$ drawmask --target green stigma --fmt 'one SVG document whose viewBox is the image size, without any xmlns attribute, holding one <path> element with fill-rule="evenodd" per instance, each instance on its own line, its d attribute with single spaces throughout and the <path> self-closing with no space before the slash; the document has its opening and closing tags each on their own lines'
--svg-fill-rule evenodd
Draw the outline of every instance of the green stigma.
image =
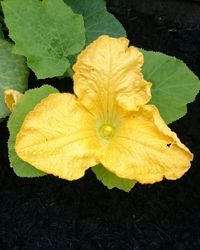
<svg viewBox="0 0 200 250">
<path fill-rule="evenodd" d="M 101 126 L 99 130 L 101 137 L 103 137 L 105 139 L 110 139 L 114 136 L 115 128 L 113 126 L 106 124 L 105 124 Z"/>
</svg>

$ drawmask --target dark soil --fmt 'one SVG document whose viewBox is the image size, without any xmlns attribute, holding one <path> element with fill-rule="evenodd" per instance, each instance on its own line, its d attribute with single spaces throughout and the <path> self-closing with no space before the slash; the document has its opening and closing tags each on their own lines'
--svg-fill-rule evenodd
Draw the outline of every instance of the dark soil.
<svg viewBox="0 0 200 250">
<path fill-rule="evenodd" d="M 102 250 L 137 250 L 178 249 L 191 250 L 200 249 L 200 188 L 199 184 L 200 176 L 200 95 L 196 101 L 188 106 L 188 115 L 171 125 L 182 140 L 191 150 L 195 154 L 195 158 L 189 171 L 184 177 L 176 181 L 165 181 L 152 185 L 137 185 L 129 194 L 116 189 L 109 190 L 99 182 L 91 171 L 87 172 L 84 178 L 74 182 L 70 182 L 51 176 L 35 179 L 22 179 L 16 176 L 9 166 L 6 143 L 8 136 L 5 122 L 0 125 L 0 241 L 0 249 L 5 250 L 59 249 Z M 200 15 L 200 6 L 198 2 L 188 1 L 136 1 L 114 0 L 108 2 L 108 7 L 124 25 L 132 43 L 140 47 L 151 50 L 158 50 L 177 57 L 185 61 L 190 68 L 200 77 L 200 23 L 198 19 Z M 53 80 L 61 90 L 65 90 L 65 81 Z M 30 81 L 30 88 L 43 82 L 36 82 L 32 73 Z M 172 11 L 169 11 L 169 5 Z"/>
</svg>

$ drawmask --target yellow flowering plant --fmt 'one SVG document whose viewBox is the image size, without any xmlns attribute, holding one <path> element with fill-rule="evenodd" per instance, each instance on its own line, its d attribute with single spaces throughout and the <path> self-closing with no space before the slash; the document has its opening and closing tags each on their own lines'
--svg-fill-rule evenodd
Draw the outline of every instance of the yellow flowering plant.
<svg viewBox="0 0 200 250">
<path fill-rule="evenodd" d="M 15 147 L 16 153 L 21 159 L 43 172 L 54 175 L 67 180 L 75 180 L 82 177 L 87 169 L 101 163 L 107 171 L 112 173 L 120 179 L 136 181 L 143 183 L 154 183 L 160 181 L 164 178 L 174 180 L 181 177 L 189 168 L 193 156 L 187 147 L 182 144 L 176 135 L 165 123 L 161 117 L 156 106 L 148 103 L 151 98 L 151 83 L 145 80 L 141 71 L 144 60 L 143 54 L 136 48 L 129 45 L 129 41 L 125 38 L 113 38 L 103 35 L 93 42 L 81 52 L 74 67 L 74 94 L 64 93 L 54 93 L 43 99 L 26 116 L 16 138 Z"/>
<path fill-rule="evenodd" d="M 8 150 L 10 165 L 19 177 L 36 177 L 52 174 L 68 180 L 75 180 L 81 178 L 90 167 L 99 180 L 110 189 L 116 187 L 128 192 L 137 182 L 144 183 L 153 183 L 164 179 L 176 179 L 182 176 L 189 168 L 193 156 L 166 124 L 176 121 L 187 113 L 187 104 L 193 101 L 200 89 L 199 80 L 182 61 L 158 52 L 146 51 L 129 45 L 125 30 L 118 20 L 108 11 L 104 0 L 1 0 L 0 16 L 3 21 L 0 26 L 0 123 L 9 115 L 7 126 L 9 130 Z M 71 77 L 74 81 L 74 94 L 65 93 L 61 94 L 57 89 L 45 84 L 39 88 L 31 89 L 29 83 L 34 87 L 39 84 L 32 81 L 28 83 L 32 78 L 33 72 L 38 79 Z M 9 32 L 10 41 L 6 41 Z M 29 77 L 29 70 L 33 71 Z M 59 90 L 59 79 L 57 85 Z M 68 84 L 66 79 L 66 90 Z"/>
</svg>

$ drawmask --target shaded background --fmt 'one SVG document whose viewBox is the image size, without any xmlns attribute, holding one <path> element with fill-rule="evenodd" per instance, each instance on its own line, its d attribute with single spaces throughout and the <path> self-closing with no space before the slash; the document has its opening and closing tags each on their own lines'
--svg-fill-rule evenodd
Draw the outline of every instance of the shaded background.
<svg viewBox="0 0 200 250">
<path fill-rule="evenodd" d="M 183 143 L 187 145 L 196 156 L 189 171 L 183 178 L 174 182 L 166 181 L 152 185 L 143 185 L 137 184 L 129 194 L 116 189 L 109 190 L 99 182 L 91 171 L 87 171 L 85 177 L 75 182 L 70 182 L 51 176 L 32 179 L 20 178 L 15 175 L 9 166 L 6 143 L 8 136 L 5 122 L 0 125 L 0 249 L 4 250 L 39 249 L 73 249 L 88 250 L 92 249 L 129 250 L 183 249 L 187 250 L 200 249 L 200 188 L 199 183 L 200 169 L 200 95 L 195 102 L 189 105 L 187 116 L 172 124 L 172 129 L 176 131 Z M 200 77 L 200 1 L 129 0 L 109 0 L 108 9 L 121 21 L 125 28 L 132 44 L 145 49 L 159 51 L 172 55 L 186 62 L 189 67 Z M 48 81 L 63 91 L 72 90 L 72 85 L 71 81 L 52 79 Z M 36 81 L 33 72 L 30 77 L 30 87 L 42 85 L 43 81 Z"/>
</svg>

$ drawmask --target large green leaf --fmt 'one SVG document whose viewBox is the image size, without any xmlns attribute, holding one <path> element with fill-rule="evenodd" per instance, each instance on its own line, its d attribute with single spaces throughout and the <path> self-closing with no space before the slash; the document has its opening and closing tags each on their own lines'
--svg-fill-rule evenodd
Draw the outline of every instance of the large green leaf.
<svg viewBox="0 0 200 250">
<path fill-rule="evenodd" d="M 144 57 L 144 65 L 142 70 L 144 75 L 144 78 L 152 83 L 152 96 L 151 103 L 157 106 L 162 116 L 166 123 L 170 123 L 180 118 L 186 114 L 187 110 L 187 104 L 193 101 L 198 93 L 200 89 L 200 82 L 197 76 L 181 61 L 173 57 L 157 52 L 146 51 L 142 50 Z"/>
<path fill-rule="evenodd" d="M 104 0 L 64 0 L 74 11 L 83 15 L 85 25 L 86 35 L 86 45 L 93 41 L 98 37 L 101 35 L 105 34 L 109 35 L 113 37 L 125 37 L 126 33 L 123 27 L 117 19 L 111 14 L 107 11 Z"/>
<path fill-rule="evenodd" d="M 15 43 L 14 50 L 15 53 L 23 55 L 27 57 L 29 67 L 35 72 L 38 78 L 42 79 L 62 75 L 70 65 L 68 58 L 71 55 L 77 54 L 85 46 L 85 30 L 82 16 L 73 12 L 62 0 L 7 0 L 1 3 L 2 5 L 5 17 L 5 22 L 9 29 L 9 35 Z"/>
<path fill-rule="evenodd" d="M 30 112 L 35 106 L 38 103 L 44 98 L 48 96 L 49 94 L 59 92 L 54 88 L 52 87 L 47 85 L 43 85 L 42 87 L 35 89 L 30 90 L 26 92 L 22 99 L 20 101 L 15 107 L 13 112 L 12 112 L 8 121 L 8 127 L 10 134 L 9 140 L 8 142 L 9 158 L 12 168 L 13 166 L 14 171 L 18 176 L 23 177 L 37 177 L 45 175 L 46 173 L 40 171 L 35 168 L 29 164 L 25 162 L 19 158 L 15 151 L 15 147 L 16 137 L 28 112 Z"/>
<path fill-rule="evenodd" d="M 105 169 L 102 165 L 98 165 L 92 168 L 92 169 L 96 176 L 98 180 L 99 180 L 106 186 L 110 189 L 115 188 L 115 187 L 124 191 L 129 192 L 134 186 L 137 182 L 133 180 L 129 180 L 120 178 L 118 177 L 114 174 Z"/>
<path fill-rule="evenodd" d="M 9 114 L 9 112 L 4 102 L 4 91 L 11 88 L 17 90 L 21 92 L 23 92 L 27 89 L 28 75 L 28 69 L 25 62 L 25 58 L 21 56 L 13 54 L 12 51 L 12 44 L 4 40 L 0 39 L 0 119 L 4 118 L 5 117 Z"/>
</svg>

